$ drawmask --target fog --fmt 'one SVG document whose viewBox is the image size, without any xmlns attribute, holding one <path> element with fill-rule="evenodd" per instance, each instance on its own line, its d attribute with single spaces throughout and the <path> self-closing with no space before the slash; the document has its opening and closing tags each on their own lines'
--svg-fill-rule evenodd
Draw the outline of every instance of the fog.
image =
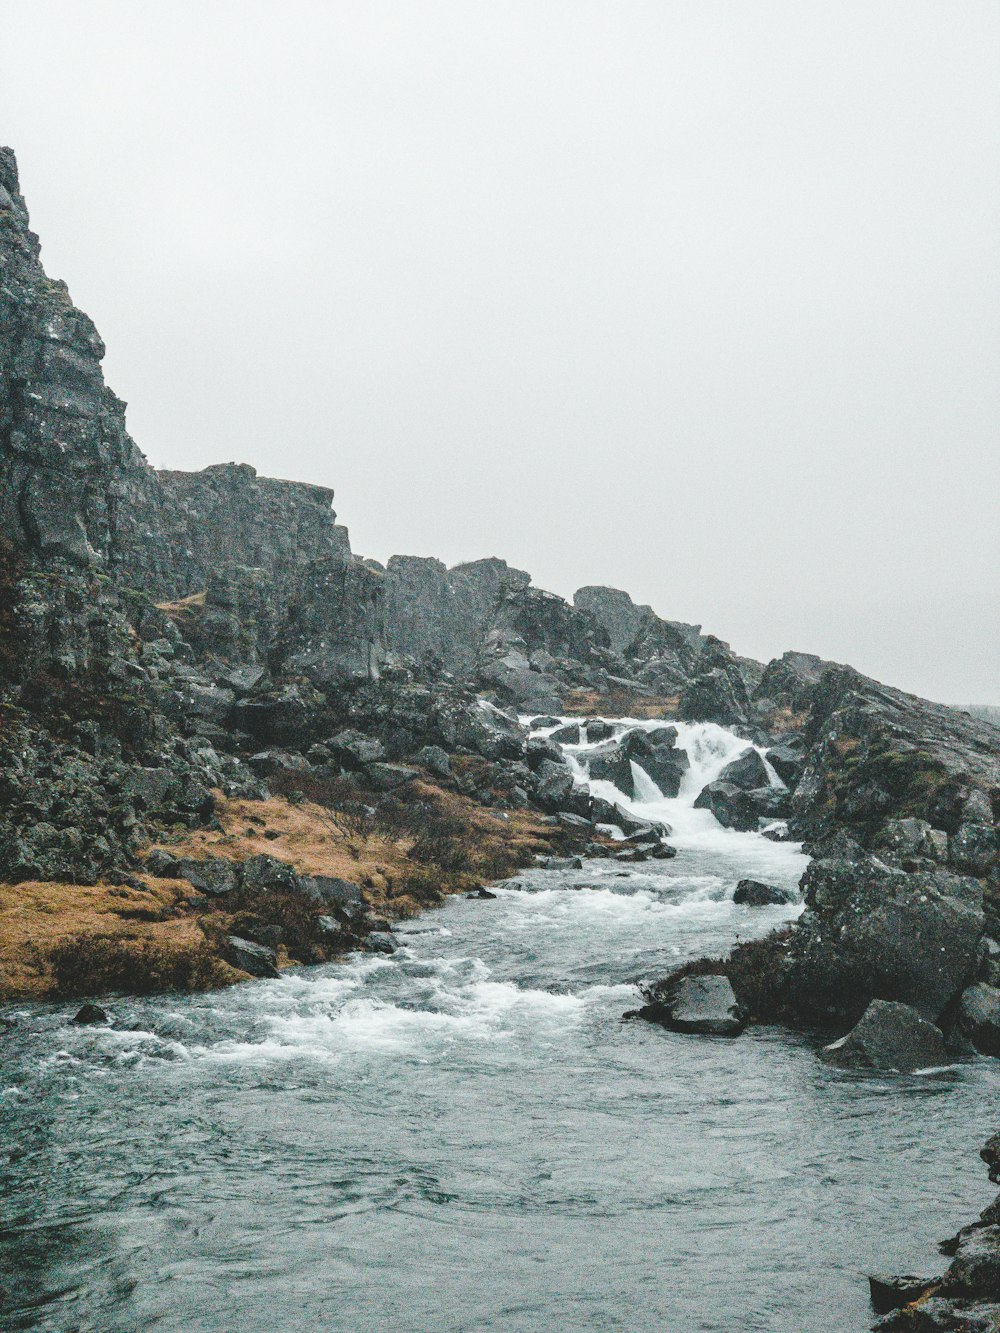
<svg viewBox="0 0 1000 1333">
<path fill-rule="evenodd" d="M 998 466 L 1000 315 L 1000 9 L 993 2 L 624 0 L 292 3 L 0 1 L 0 140 L 12 144 L 49 275 L 64 278 L 107 342 L 106 378 L 127 403 L 130 431 L 154 465 L 195 469 L 225 459 L 333 487 L 355 550 L 383 559 L 395 551 L 459 560 L 500 554 L 564 596 L 587 582 L 622 586 L 667 617 L 695 621 L 759 659 L 793 648 L 820 653 L 937 700 L 1000 702 Z"/>
</svg>

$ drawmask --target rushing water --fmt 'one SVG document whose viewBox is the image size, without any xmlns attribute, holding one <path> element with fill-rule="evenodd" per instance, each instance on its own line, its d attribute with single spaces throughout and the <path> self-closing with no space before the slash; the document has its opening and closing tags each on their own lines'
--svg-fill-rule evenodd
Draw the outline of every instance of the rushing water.
<svg viewBox="0 0 1000 1333">
<path fill-rule="evenodd" d="M 819 1064 L 811 1039 L 758 1028 L 733 1041 L 680 1036 L 620 1017 L 637 999 L 631 981 L 769 929 L 799 909 L 743 909 L 730 902 L 735 881 L 746 873 L 793 885 L 805 861 L 795 847 L 721 829 L 708 814 L 691 810 L 692 789 L 667 803 L 645 787 L 643 809 L 673 824 L 679 857 L 635 866 L 592 861 L 580 872 L 527 871 L 493 901 L 456 900 L 399 930 L 400 951 L 391 958 L 363 956 L 210 995 L 112 1001 L 113 1029 L 70 1027 L 71 1007 L 9 1007 L 0 1069 L 0 1161 L 4 1161 L 0 1274 L 2 1328 L 68 1330 L 633 1330 L 841 1333 L 868 1327 L 866 1271 L 939 1269 L 934 1241 L 968 1220 L 989 1198 L 976 1149 L 994 1126 L 998 1074 L 987 1060 L 910 1078 L 850 1075 Z M 704 781 L 735 748 L 728 734 L 695 727 L 683 738 Z"/>
</svg>

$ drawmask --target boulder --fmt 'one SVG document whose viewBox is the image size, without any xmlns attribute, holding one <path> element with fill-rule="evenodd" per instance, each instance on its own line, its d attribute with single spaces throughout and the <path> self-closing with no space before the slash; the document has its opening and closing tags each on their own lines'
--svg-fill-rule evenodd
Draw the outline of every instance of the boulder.
<svg viewBox="0 0 1000 1333">
<path fill-rule="evenodd" d="M 940 1290 L 943 1295 L 962 1297 L 985 1297 L 1000 1301 L 1000 1224 L 967 1229 L 960 1240 L 951 1264 L 944 1274 Z"/>
<path fill-rule="evenodd" d="M 391 791 L 417 779 L 420 775 L 416 770 L 402 765 L 378 762 L 367 764 L 364 770 L 364 781 L 373 791 L 384 792 Z"/>
<path fill-rule="evenodd" d="M 333 759 L 343 767 L 349 769 L 360 769 L 372 763 L 383 761 L 386 757 L 385 748 L 380 741 L 355 730 L 346 730 L 329 739 L 326 743 Z"/>
<path fill-rule="evenodd" d="M 984 878 L 995 865 L 998 852 L 997 833 L 991 825 L 984 823 L 963 822 L 950 839 L 948 858 L 952 866 L 960 872 Z"/>
<path fill-rule="evenodd" d="M 85 1003 L 78 1011 L 72 1020 L 75 1025 L 88 1025 L 103 1024 L 110 1021 L 108 1013 L 101 1007 L 93 1003 Z"/>
<path fill-rule="evenodd" d="M 846 1036 L 824 1048 L 820 1053 L 822 1059 L 843 1068 L 871 1069 L 907 1073 L 919 1069 L 946 1064 L 948 1060 L 942 1033 L 938 1028 L 924 1019 L 910 1006 L 893 1001 L 873 1000 L 858 1023 Z"/>
<path fill-rule="evenodd" d="M 558 745 L 543 737 L 533 737 L 528 740 L 526 748 L 526 756 L 529 767 L 535 771 L 544 760 L 549 760 L 562 766 L 565 762 L 562 753 Z"/>
<path fill-rule="evenodd" d="M 758 788 L 770 786 L 770 777 L 763 759 L 756 749 L 748 747 L 742 754 L 723 768 L 719 775 L 718 780 L 746 791 Z"/>
<path fill-rule="evenodd" d="M 733 898 L 733 903 L 756 907 L 788 904 L 796 901 L 797 894 L 792 890 L 749 879 L 743 879 L 737 884 Z"/>
<path fill-rule="evenodd" d="M 668 843 L 662 842 L 652 851 L 652 858 L 656 860 L 663 860 L 674 859 L 678 853 L 676 847 Z"/>
<path fill-rule="evenodd" d="M 746 1023 L 746 1012 L 738 1003 L 728 978 L 721 975 L 685 976 L 663 993 L 656 993 L 650 1005 L 640 1011 L 642 1016 L 651 1019 L 674 1031 L 692 1034 L 734 1037 L 742 1033 Z"/>
<path fill-rule="evenodd" d="M 276 749 L 268 749 L 253 754 L 245 760 L 246 764 L 257 776 L 265 778 L 281 772 L 310 771 L 311 764 L 300 754 Z"/>
<path fill-rule="evenodd" d="M 805 751 L 800 745 L 790 742 L 782 742 L 773 746 L 766 751 L 766 758 L 783 782 L 790 787 L 795 785 L 805 766 Z"/>
<path fill-rule="evenodd" d="M 980 1052 L 990 1056 L 1000 1056 L 1000 989 L 981 982 L 966 989 L 960 999 L 957 1022 L 958 1032 Z"/>
<path fill-rule="evenodd" d="M 292 866 L 271 856 L 264 854 L 259 854 L 245 861 L 240 869 L 240 882 L 242 887 L 250 892 L 294 892 L 300 889 L 300 880 Z"/>
<path fill-rule="evenodd" d="M 933 1279 L 911 1275 L 898 1275 L 878 1274 L 869 1276 L 869 1283 L 872 1306 L 878 1314 L 884 1314 L 900 1309 L 923 1296 L 938 1283 L 938 1279 Z"/>
<path fill-rule="evenodd" d="M 417 752 L 414 757 L 415 762 L 438 777 L 446 778 L 451 775 L 451 766 L 448 754 L 442 747 L 435 745 L 426 745 Z"/>
<path fill-rule="evenodd" d="M 912 1005 L 925 1020 L 936 1021 L 952 999 L 975 979 L 985 924 L 982 889 L 977 880 L 940 870 L 907 873 L 858 852 L 857 857 L 831 856 L 812 861 L 801 881 L 807 907 L 792 936 L 787 965 L 788 997 L 803 1019 L 819 1022 L 855 1021 L 876 997 Z"/>
<path fill-rule="evenodd" d="M 276 955 L 274 950 L 266 946 L 235 935 L 228 935 L 223 952 L 224 959 L 235 967 L 257 978 L 273 978 L 279 975 L 276 965 Z"/>
<path fill-rule="evenodd" d="M 562 857 L 539 855 L 535 857 L 537 868 L 547 870 L 577 870 L 582 869 L 582 861 L 580 857 Z"/>
<path fill-rule="evenodd" d="M 601 780 L 610 782 L 630 799 L 634 794 L 634 784 L 630 758 L 618 742 L 609 740 L 601 744 L 598 748 L 584 753 L 581 757 L 591 781 Z"/>
<path fill-rule="evenodd" d="M 649 753 L 634 760 L 658 787 L 664 797 L 672 799 L 678 795 L 682 781 L 690 766 L 690 762 L 686 752 L 666 746 L 651 749 Z"/>
<path fill-rule="evenodd" d="M 580 725 L 576 723 L 568 723 L 559 726 L 549 733 L 548 739 L 559 745 L 580 743 L 581 733 Z"/>
<path fill-rule="evenodd" d="M 590 718 L 583 723 L 586 735 L 586 742 L 590 744 L 610 738 L 614 735 L 614 728 L 612 724 L 602 719 Z"/>
<path fill-rule="evenodd" d="M 224 896 L 235 889 L 239 881 L 239 868 L 236 863 L 222 858 L 210 858 L 203 860 L 196 860 L 192 858 L 180 858 L 176 864 L 176 876 L 187 880 L 201 893 L 214 897 Z"/>
<path fill-rule="evenodd" d="M 741 831 L 756 831 L 759 821 L 758 807 L 749 793 L 727 782 L 716 780 L 702 789 L 694 803 L 695 808 L 709 810 L 721 825 Z"/>
<path fill-rule="evenodd" d="M 535 798 L 544 809 L 555 811 L 563 807 L 564 802 L 570 797 L 574 787 L 573 775 L 567 765 L 544 758 L 534 772 L 533 785 Z"/>
</svg>

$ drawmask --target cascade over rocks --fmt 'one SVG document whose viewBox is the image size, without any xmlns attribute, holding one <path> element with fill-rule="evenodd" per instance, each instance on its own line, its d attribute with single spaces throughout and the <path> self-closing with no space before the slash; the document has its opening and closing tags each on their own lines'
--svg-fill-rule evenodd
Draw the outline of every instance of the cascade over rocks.
<svg viewBox="0 0 1000 1333">
<path fill-rule="evenodd" d="M 223 463 L 191 473 L 151 469 L 126 432 L 123 404 L 102 381 L 103 345 L 91 322 L 43 271 L 9 148 L 0 157 L 0 879 L 90 883 L 140 872 L 144 850 L 160 831 L 210 829 L 220 798 L 260 800 L 290 783 L 339 784 L 362 804 L 432 775 L 455 790 L 513 811 L 532 804 L 550 816 L 612 824 L 655 844 L 665 833 L 579 787 L 558 746 L 587 740 L 589 773 L 633 797 L 640 768 L 668 799 L 676 797 L 692 765 L 669 718 L 718 723 L 752 739 L 787 788 L 772 787 L 764 760 L 750 745 L 696 800 L 726 826 L 751 831 L 787 815 L 790 837 L 805 840 L 818 857 L 806 884 L 807 909 L 786 950 L 790 1008 L 813 1021 L 855 1022 L 872 999 L 898 1000 L 933 1018 L 963 1000 L 965 1039 L 988 1045 L 985 990 L 998 978 L 976 971 L 985 923 L 1000 935 L 997 815 L 1000 811 L 1000 733 L 986 721 L 915 698 L 808 654 L 788 653 L 766 665 L 739 656 L 699 626 L 663 619 L 621 590 L 593 585 L 578 590 L 571 603 L 533 586 L 529 574 L 493 557 L 448 568 L 433 558 L 394 556 L 385 567 L 354 555 L 328 488 L 263 477 L 246 464 Z M 601 718 L 561 721 L 566 712 L 665 718 L 661 727 L 623 729 Z M 226 875 L 191 864 L 204 898 L 230 898 Z M 528 740 L 517 712 L 543 715 L 553 736 Z M 647 854 L 640 844 L 610 854 Z"/>
</svg>

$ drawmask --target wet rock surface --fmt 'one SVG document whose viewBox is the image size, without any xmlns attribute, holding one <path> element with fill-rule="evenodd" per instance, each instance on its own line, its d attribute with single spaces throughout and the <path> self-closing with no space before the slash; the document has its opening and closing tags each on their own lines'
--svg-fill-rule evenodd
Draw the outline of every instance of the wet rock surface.
<svg viewBox="0 0 1000 1333">
<path fill-rule="evenodd" d="M 940 1030 L 909 1006 L 890 1001 L 874 1000 L 854 1028 L 840 1040 L 823 1048 L 820 1054 L 826 1062 L 844 1068 L 887 1070 L 906 1073 L 947 1063 L 947 1055 L 943 1036 Z"/>
</svg>

